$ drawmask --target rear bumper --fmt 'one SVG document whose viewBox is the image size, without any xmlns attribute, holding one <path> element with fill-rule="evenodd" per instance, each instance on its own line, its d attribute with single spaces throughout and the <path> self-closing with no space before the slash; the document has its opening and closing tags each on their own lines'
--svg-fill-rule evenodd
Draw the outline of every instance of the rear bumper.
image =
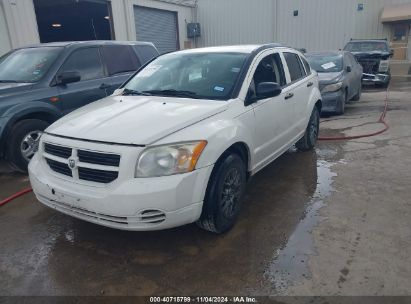
<svg viewBox="0 0 411 304">
<path fill-rule="evenodd" d="M 338 90 L 340 91 L 332 92 L 322 93 L 322 112 L 335 112 L 338 110 L 338 106 L 340 102 L 342 102 L 344 95 L 342 90 Z"/>
</svg>

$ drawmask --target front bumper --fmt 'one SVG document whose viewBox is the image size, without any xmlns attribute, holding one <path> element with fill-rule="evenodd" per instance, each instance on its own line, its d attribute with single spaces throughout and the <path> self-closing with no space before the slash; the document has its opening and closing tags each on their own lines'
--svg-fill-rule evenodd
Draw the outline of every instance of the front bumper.
<svg viewBox="0 0 411 304">
<path fill-rule="evenodd" d="M 343 103 L 344 95 L 342 90 L 337 90 L 339 91 L 333 92 L 321 93 L 322 99 L 322 112 L 335 112 L 338 110 L 338 106 L 342 101 Z"/>
<path fill-rule="evenodd" d="M 61 212 L 80 219 L 105 226 L 124 230 L 143 231 L 167 229 L 195 222 L 200 217 L 206 188 L 213 166 L 202 168 L 186 174 L 152 178 L 123 178 L 104 186 L 97 186 L 90 184 L 71 181 L 64 176 L 59 176 L 49 169 L 40 152 L 34 156 L 29 165 L 29 176 L 33 191 L 39 201 L 45 205 Z"/>
<path fill-rule="evenodd" d="M 362 83 L 365 84 L 377 84 L 382 85 L 387 84 L 390 82 L 390 78 L 391 78 L 390 74 L 384 74 L 380 73 L 376 74 L 371 74 L 363 73 Z"/>
</svg>

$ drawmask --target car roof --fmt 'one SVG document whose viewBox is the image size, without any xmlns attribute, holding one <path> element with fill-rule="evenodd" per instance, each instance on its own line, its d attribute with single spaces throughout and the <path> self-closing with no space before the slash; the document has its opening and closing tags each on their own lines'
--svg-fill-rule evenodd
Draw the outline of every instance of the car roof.
<svg viewBox="0 0 411 304">
<path fill-rule="evenodd" d="M 30 48 L 51 47 L 63 47 L 90 46 L 111 45 L 147 45 L 154 46 L 153 43 L 149 42 L 133 41 L 123 41 L 101 40 L 93 40 L 91 41 L 77 41 L 57 42 L 43 43 L 30 45 L 22 47 L 23 48 Z"/>
<path fill-rule="evenodd" d="M 387 43 L 388 45 L 388 41 L 385 39 L 354 39 L 347 42 L 350 43 L 354 43 L 371 42 L 380 42 Z"/>
<path fill-rule="evenodd" d="M 315 56 L 334 56 L 343 55 L 344 53 L 348 53 L 345 51 L 320 51 L 316 52 L 310 52 L 305 54 L 306 57 Z"/>
<path fill-rule="evenodd" d="M 271 43 L 273 44 L 251 45 L 241 45 L 219 46 L 201 48 L 189 49 L 178 51 L 178 53 L 213 53 L 211 52 L 220 53 L 242 53 L 249 54 L 260 50 L 272 48 L 286 48 L 282 45 L 277 43 Z"/>
</svg>

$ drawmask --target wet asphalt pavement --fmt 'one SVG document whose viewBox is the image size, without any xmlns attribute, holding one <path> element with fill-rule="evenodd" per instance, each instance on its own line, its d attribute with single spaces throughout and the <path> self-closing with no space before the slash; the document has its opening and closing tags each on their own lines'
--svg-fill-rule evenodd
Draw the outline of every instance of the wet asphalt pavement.
<svg viewBox="0 0 411 304">
<path fill-rule="evenodd" d="M 0 295 L 293 295 L 342 295 L 407 294 L 411 288 L 406 278 L 411 279 L 411 265 L 407 254 L 411 252 L 411 235 L 408 223 L 411 210 L 409 195 L 411 163 L 400 158 L 410 152 L 411 101 L 403 91 L 411 90 L 407 85 L 395 89 L 388 117 L 395 127 L 380 137 L 352 142 L 321 142 L 315 152 L 302 153 L 291 150 L 255 176 L 248 185 L 239 222 L 230 232 L 220 236 L 207 233 L 192 225 L 160 232 L 129 232 L 114 230 L 78 220 L 49 209 L 37 202 L 31 193 L 0 208 Z M 346 117 L 323 118 L 322 134 L 340 135 L 377 130 L 382 126 L 364 123 L 377 121 L 383 106 L 381 92 L 369 90 L 360 103 L 349 105 Z M 10 172 L 4 164 L 0 164 L 0 199 L 30 185 L 25 175 Z M 385 221 L 376 215 L 370 218 L 372 206 L 362 206 L 362 202 L 370 202 L 371 193 L 379 188 L 394 187 L 396 192 L 384 198 L 384 193 L 378 195 L 378 201 L 400 202 L 384 210 Z M 394 161 L 397 167 L 387 179 L 381 178 Z M 381 226 L 387 225 L 386 235 L 380 233 Z M 386 243 L 392 245 L 388 251 L 382 246 Z M 402 269 L 398 279 L 392 276 Z M 388 261 L 390 265 L 375 267 Z M 388 146 L 393 150 L 383 150 Z"/>
</svg>

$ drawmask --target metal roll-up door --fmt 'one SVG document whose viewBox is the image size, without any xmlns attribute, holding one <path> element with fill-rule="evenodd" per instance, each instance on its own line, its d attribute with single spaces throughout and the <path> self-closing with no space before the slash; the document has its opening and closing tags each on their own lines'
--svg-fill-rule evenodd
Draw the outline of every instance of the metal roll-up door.
<svg viewBox="0 0 411 304">
<path fill-rule="evenodd" d="M 134 12 L 137 40 L 151 42 L 156 46 L 160 53 L 170 52 L 179 49 L 177 27 L 177 13 L 171 11 L 156 9 L 139 6 L 134 6 Z"/>
</svg>

